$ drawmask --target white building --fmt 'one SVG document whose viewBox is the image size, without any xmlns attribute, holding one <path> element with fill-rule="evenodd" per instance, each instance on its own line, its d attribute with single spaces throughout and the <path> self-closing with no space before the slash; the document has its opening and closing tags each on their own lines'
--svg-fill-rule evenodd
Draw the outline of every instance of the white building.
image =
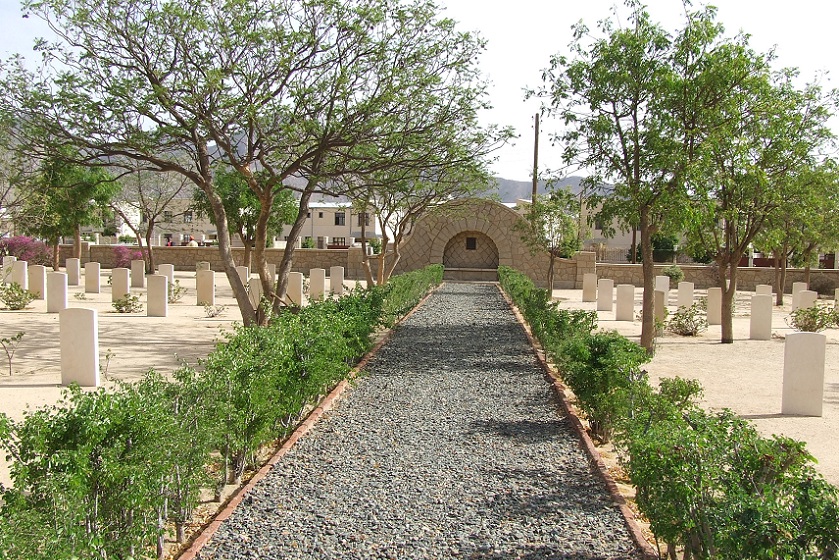
<svg viewBox="0 0 839 560">
<path fill-rule="evenodd" d="M 304 246 L 309 246 L 322 249 L 331 248 L 345 248 L 361 242 L 361 236 L 362 220 L 365 225 L 365 234 L 368 239 L 381 237 L 381 231 L 375 217 L 371 214 L 365 214 L 354 212 L 351 205 L 345 202 L 321 202 L 310 202 L 306 221 L 300 235 L 300 243 Z M 287 241 L 291 225 L 286 225 L 283 229 L 281 238 Z"/>
</svg>

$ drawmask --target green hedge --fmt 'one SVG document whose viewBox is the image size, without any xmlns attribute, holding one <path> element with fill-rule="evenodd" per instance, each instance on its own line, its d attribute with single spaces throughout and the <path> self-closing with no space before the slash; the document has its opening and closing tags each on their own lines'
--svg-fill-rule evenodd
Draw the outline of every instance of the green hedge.
<svg viewBox="0 0 839 560">
<path fill-rule="evenodd" d="M 14 488 L 0 488 L 0 559 L 111 558 L 159 558 L 168 526 L 174 526 L 182 542 L 184 523 L 189 520 L 202 488 L 215 488 L 217 493 L 227 483 L 239 481 L 260 448 L 292 432 L 304 411 L 345 378 L 359 358 L 369 349 L 371 334 L 380 324 L 391 324 L 442 279 L 442 267 L 437 266 L 393 278 L 386 287 L 355 291 L 340 299 L 317 302 L 296 312 L 286 312 L 272 318 L 269 327 L 237 327 L 197 369 L 184 367 L 167 380 L 152 370 L 138 383 L 120 384 L 113 390 L 83 391 L 77 387 L 69 388 L 60 404 L 26 413 L 24 419 L 16 423 L 0 413 L 0 447 L 9 455 Z"/>
<path fill-rule="evenodd" d="M 762 438 L 752 424 L 728 411 L 706 412 L 696 404 L 702 391 L 698 382 L 679 379 L 663 379 L 658 389 L 651 387 L 641 366 L 649 359 L 641 347 L 615 332 L 591 332 L 593 323 L 578 312 L 563 312 L 524 275 L 509 268 L 499 270 L 502 287 L 528 320 L 551 359 L 558 364 L 563 381 L 573 390 L 582 409 L 590 421 L 594 435 L 604 440 L 613 436 L 628 476 L 637 490 L 636 503 L 649 522 L 656 538 L 686 559 L 732 558 L 777 559 L 833 559 L 839 552 L 839 501 L 836 488 L 827 483 L 815 469 L 804 444 L 785 437 Z"/>
</svg>

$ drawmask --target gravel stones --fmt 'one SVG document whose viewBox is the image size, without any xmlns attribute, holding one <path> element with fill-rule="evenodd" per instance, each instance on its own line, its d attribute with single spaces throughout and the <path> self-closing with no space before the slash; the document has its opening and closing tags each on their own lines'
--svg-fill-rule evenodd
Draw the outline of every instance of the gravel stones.
<svg viewBox="0 0 839 560">
<path fill-rule="evenodd" d="M 639 557 L 623 519 L 590 465 L 566 419 L 562 417 L 519 324 L 494 284 L 445 284 L 399 327 L 392 338 L 373 359 L 354 388 L 259 483 L 201 551 L 201 559 L 295 558 L 398 559 L 460 558 L 479 559 L 622 559 Z"/>
</svg>

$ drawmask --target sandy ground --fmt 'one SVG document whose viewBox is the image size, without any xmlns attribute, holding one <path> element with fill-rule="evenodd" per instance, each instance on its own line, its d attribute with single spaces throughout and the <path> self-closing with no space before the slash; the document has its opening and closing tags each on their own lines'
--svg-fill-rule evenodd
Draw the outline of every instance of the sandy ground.
<svg viewBox="0 0 839 560">
<path fill-rule="evenodd" d="M 784 336 L 795 331 L 783 321 L 789 314 L 791 297 L 786 294 L 784 307 L 774 307 L 772 323 L 773 339 L 768 341 L 749 340 L 749 303 L 752 292 L 738 292 L 734 322 L 734 344 L 720 344 L 720 326 L 711 326 L 698 337 L 684 337 L 669 333 L 657 339 L 655 357 L 646 367 L 654 387 L 662 377 L 681 377 L 699 380 L 704 388 L 703 406 L 709 409 L 727 408 L 752 421 L 763 435 L 779 434 L 807 442 L 808 451 L 818 460 L 817 468 L 833 485 L 839 485 L 839 448 L 836 444 L 836 435 L 839 431 L 839 329 L 830 329 L 823 332 L 827 337 L 823 417 L 782 416 L 781 409 L 784 351 Z M 641 322 L 616 322 L 614 311 L 598 311 L 599 329 L 615 330 L 635 341 L 640 341 Z M 553 294 L 563 307 L 596 310 L 596 302 L 582 302 L 582 290 L 555 290 Z M 675 312 L 676 292 L 674 288 L 670 293 L 670 312 Z M 636 310 L 640 310 L 642 289 L 635 288 Z M 705 290 L 696 290 L 696 297 L 705 295 Z"/>
<path fill-rule="evenodd" d="M 144 305 L 142 313 L 130 314 L 117 313 L 112 306 L 109 281 L 110 269 L 102 272 L 101 294 L 84 294 L 84 275 L 80 286 L 68 286 L 68 306 L 91 308 L 98 311 L 100 367 L 102 386 L 112 385 L 115 380 L 128 381 L 141 378 L 151 367 L 165 375 L 171 374 L 184 363 L 194 365 L 207 356 L 241 318 L 226 277 L 223 273 L 216 273 L 216 305 L 224 305 L 224 312 L 215 318 L 208 317 L 204 307 L 196 305 L 195 273 L 176 270 L 175 279 L 187 290 L 180 302 L 168 305 L 168 316 L 164 318 L 146 317 L 146 288 L 132 288 L 131 293 L 138 296 Z M 12 376 L 8 370 L 8 360 L 0 347 L 0 411 L 17 420 L 22 418 L 26 410 L 53 404 L 60 400 L 63 389 L 61 385 L 59 322 L 58 314 L 47 314 L 45 300 L 35 300 L 23 311 L 0 310 L 0 338 L 8 338 L 21 331 L 25 333 L 18 346 L 12 361 Z M 0 483 L 9 484 L 8 472 L 0 452 Z M 353 287 L 356 281 L 348 280 L 344 286 Z"/>
</svg>

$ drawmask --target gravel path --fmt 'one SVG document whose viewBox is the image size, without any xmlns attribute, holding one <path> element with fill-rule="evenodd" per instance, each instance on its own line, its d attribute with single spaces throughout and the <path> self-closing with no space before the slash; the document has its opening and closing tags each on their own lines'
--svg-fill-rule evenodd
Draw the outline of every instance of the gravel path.
<svg viewBox="0 0 839 560">
<path fill-rule="evenodd" d="M 526 339 L 511 310 L 493 285 L 446 284 L 403 324 L 367 368 L 367 373 L 317 426 L 290 451 L 258 485 L 201 551 L 200 559 L 294 558 L 299 559 L 427 559 L 458 558 L 481 559 L 636 559 L 637 552 L 617 508 L 613 506 L 602 482 L 592 471 L 567 421 L 561 416 Z"/>
</svg>

